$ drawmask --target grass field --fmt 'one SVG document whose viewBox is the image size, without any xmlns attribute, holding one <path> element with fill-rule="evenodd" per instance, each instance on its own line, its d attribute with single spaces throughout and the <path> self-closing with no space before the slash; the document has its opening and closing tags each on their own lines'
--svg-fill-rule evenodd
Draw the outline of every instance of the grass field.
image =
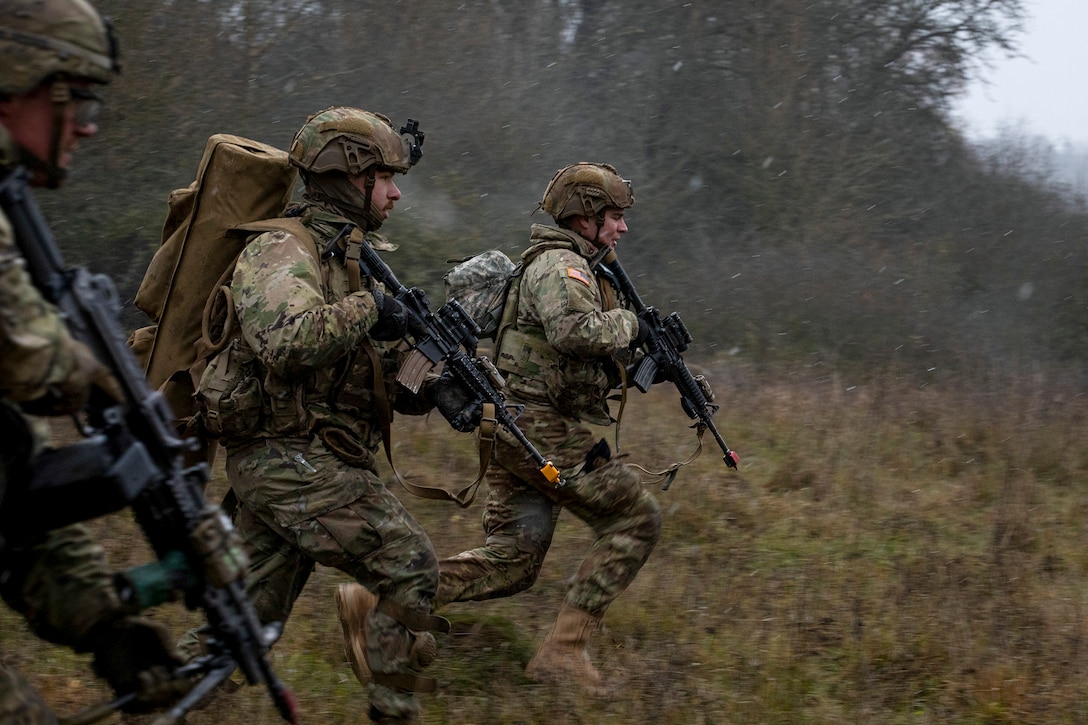
<svg viewBox="0 0 1088 725">
<path fill-rule="evenodd" d="M 667 491 L 654 490 L 666 515 L 662 541 L 632 586 L 610 609 L 592 644 L 593 657 L 613 688 L 608 698 L 597 698 L 524 680 L 523 668 L 552 619 L 591 536 L 584 524 L 565 514 L 540 579 L 533 589 L 510 599 L 450 606 L 453 634 L 439 637 L 438 694 L 423 697 L 424 723 L 874 723 L 1088 723 L 1088 533 L 1088 451 L 1082 443 L 1088 399 L 1076 385 L 1042 374 L 920 385 L 890 374 L 865 385 L 813 373 L 765 375 L 724 366 L 707 370 L 723 407 L 716 419 L 725 438 L 741 455 L 740 471 L 727 471 L 716 448 L 707 448 Z M 365 723 L 366 699 L 343 655 L 332 592 L 345 575 L 319 567 L 273 652 L 274 666 L 297 695 L 305 723 Z M 63 715 L 109 694 L 89 676 L 87 659 L 33 639 L 18 616 L 0 610 L 2 647 Z M 460 488 L 474 477 L 476 464 L 470 438 L 450 432 L 438 417 L 400 421 L 395 428 L 395 462 L 405 476 Z M 646 468 L 661 467 L 691 454 L 695 440 L 673 392 L 663 389 L 630 398 L 621 430 L 621 448 Z M 479 544 L 480 503 L 466 509 L 402 496 L 430 533 L 441 556 Z M 276 723 L 277 718 L 262 689 L 245 688 L 188 717 L 188 723 Z M 123 515 L 94 523 L 119 567 L 148 558 L 138 532 Z M 197 615 L 168 604 L 153 613 L 179 632 L 200 620 Z M 209 489 L 218 496 L 224 488 L 220 470 Z"/>
</svg>

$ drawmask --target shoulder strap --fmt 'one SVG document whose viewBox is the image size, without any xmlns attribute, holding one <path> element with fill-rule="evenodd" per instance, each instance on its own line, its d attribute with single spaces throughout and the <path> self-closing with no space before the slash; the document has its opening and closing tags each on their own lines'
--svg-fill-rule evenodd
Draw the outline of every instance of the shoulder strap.
<svg viewBox="0 0 1088 725">
<path fill-rule="evenodd" d="M 241 250 L 221 275 L 205 303 L 201 321 L 201 336 L 196 343 L 196 359 L 189 371 L 197 382 L 211 356 L 225 348 L 237 332 L 233 301 L 230 284 Z M 280 217 L 231 226 L 230 231 L 247 235 L 278 231 L 284 231 L 311 243 L 303 245 L 313 255 L 315 263 L 320 263 L 320 256 L 311 232 L 299 219 Z"/>
</svg>

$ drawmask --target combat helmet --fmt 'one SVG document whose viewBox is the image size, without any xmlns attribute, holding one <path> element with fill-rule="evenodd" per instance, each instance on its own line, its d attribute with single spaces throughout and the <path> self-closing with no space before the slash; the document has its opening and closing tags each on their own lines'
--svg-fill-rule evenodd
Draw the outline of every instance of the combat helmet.
<svg viewBox="0 0 1088 725">
<path fill-rule="evenodd" d="M 625 209 L 633 205 L 634 199 L 630 181 L 623 179 L 614 167 L 608 164 L 581 162 L 563 168 L 556 172 L 546 188 L 538 207 L 557 221 L 577 214 L 596 219 L 609 207 Z"/>
<path fill-rule="evenodd" d="M 405 174 L 421 157 L 424 134 L 418 130 L 418 123 L 410 119 L 398 133 L 389 118 L 381 114 L 350 107 L 332 107 L 311 116 L 295 135 L 289 153 L 290 163 L 299 168 L 307 189 L 307 195 L 314 201 L 329 204 L 368 231 L 377 229 L 383 221 L 382 216 L 371 208 L 370 199 L 375 170 L 382 168 Z M 349 178 L 366 174 L 365 195 L 351 184 Z"/>
<path fill-rule="evenodd" d="M 50 78 L 75 79 L 108 84 L 119 70 L 118 47 L 111 25 L 85 0 L 0 0 L 0 94 L 23 95 Z"/>
</svg>

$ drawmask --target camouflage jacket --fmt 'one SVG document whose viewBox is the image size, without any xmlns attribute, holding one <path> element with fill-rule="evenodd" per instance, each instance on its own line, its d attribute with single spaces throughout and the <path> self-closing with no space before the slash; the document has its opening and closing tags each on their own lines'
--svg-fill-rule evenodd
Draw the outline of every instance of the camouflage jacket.
<svg viewBox="0 0 1088 725">
<path fill-rule="evenodd" d="M 73 341 L 56 308 L 44 299 L 29 277 L 9 220 L 0 211 L 0 396 L 7 400 L 21 402 L 35 400 L 47 394 L 53 386 L 64 386 L 78 372 Z M 13 172 L 14 151 L 6 131 L 0 125 L 0 180 Z"/>
<path fill-rule="evenodd" d="M 508 384 L 512 397 L 531 403 L 550 405 L 563 414 L 600 425 L 611 423 L 606 401 L 608 391 L 618 383 L 618 370 L 612 357 L 626 352 L 637 335 L 639 322 L 633 312 L 615 306 L 612 289 L 597 277 L 589 263 L 597 251 L 590 242 L 572 231 L 534 223 L 531 229 L 530 247 L 522 256 L 530 260 L 521 275 L 516 319 L 512 327 L 503 332 L 498 345 L 498 367 L 508 374 Z"/>
<path fill-rule="evenodd" d="M 375 399 L 374 359 L 379 362 L 385 399 L 400 413 L 422 414 L 431 408 L 422 398 L 397 390 L 393 379 L 409 348 L 403 341 L 392 343 L 369 340 L 366 331 L 377 321 L 378 313 L 371 290 L 377 283 L 363 276 L 361 290 L 352 293 L 342 256 L 317 261 L 325 247 L 348 220 L 309 206 L 300 218 L 313 236 L 304 240 L 286 231 L 265 232 L 251 240 L 238 259 L 231 287 L 241 335 L 216 358 L 231 354 L 252 368 L 260 391 L 260 410 L 241 410 L 235 415 L 251 419 L 237 422 L 249 432 L 225 436 L 225 444 L 243 444 L 246 438 L 307 436 L 323 425 L 340 428 L 373 452 L 381 442 L 381 410 Z M 375 249 L 390 251 L 397 248 L 373 232 L 365 237 Z M 217 363 L 213 359 L 199 388 L 205 389 Z"/>
</svg>

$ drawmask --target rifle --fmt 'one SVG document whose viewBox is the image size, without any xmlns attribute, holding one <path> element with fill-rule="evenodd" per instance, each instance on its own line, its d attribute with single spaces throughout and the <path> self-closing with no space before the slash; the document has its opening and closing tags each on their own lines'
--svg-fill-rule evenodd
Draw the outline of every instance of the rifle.
<svg viewBox="0 0 1088 725">
<path fill-rule="evenodd" d="M 636 388 L 645 393 L 659 376 L 674 383 L 681 396 L 681 405 L 688 417 L 697 421 L 695 425 L 701 437 L 704 430 L 709 430 L 723 452 L 723 460 L 729 468 L 737 468 L 739 457 L 726 443 L 713 422 L 713 416 L 720 407 L 710 402 L 681 356 L 693 339 L 676 311 L 663 319 L 657 309 L 643 302 L 629 277 L 621 265 L 614 251 L 609 251 L 602 259 L 601 273 L 626 299 L 638 317 L 650 330 L 645 345 L 649 351 L 639 362 L 632 380 Z"/>
<path fill-rule="evenodd" d="M 380 282 L 408 311 L 410 319 L 409 330 L 414 340 L 413 348 L 397 376 L 397 381 L 414 393 L 418 393 L 426 374 L 441 362 L 456 380 L 480 400 L 488 414 L 493 414 L 496 423 L 503 426 L 529 454 L 544 477 L 558 489 L 566 484 L 555 465 L 543 456 L 515 424 L 523 406 L 507 404 L 499 389 L 506 385 L 501 375 L 489 359 L 475 355 L 480 329 L 457 300 L 449 300 L 435 312 L 431 312 L 425 292 L 417 288 L 407 288 L 399 282 L 393 272 L 369 244 L 363 242 L 360 251 L 360 270 Z"/>
<path fill-rule="evenodd" d="M 194 441 L 181 439 L 174 429 L 172 412 L 160 392 L 151 389 L 127 344 L 119 323 L 120 304 L 112 279 L 80 268 L 66 269 L 58 247 L 30 191 L 24 168 L 18 168 L 0 181 L 0 206 L 11 222 L 30 277 L 45 298 L 58 307 L 73 337 L 88 346 L 118 381 L 122 400 L 94 388 L 78 422 L 85 439 L 76 445 L 45 452 L 34 463 L 29 484 L 4 506 L 32 526 L 49 528 L 89 519 L 129 506 L 163 568 L 162 576 L 175 582 L 183 579 L 185 606 L 204 610 L 212 638 L 220 650 L 215 667 L 195 668 L 208 674 L 192 691 L 205 694 L 239 667 L 251 685 L 265 684 L 283 719 L 297 723 L 295 698 L 274 674 L 266 654 L 280 632 L 278 623 L 262 627 L 244 588 L 245 556 L 236 533 L 220 508 L 205 501 L 204 486 L 210 477 L 207 463 L 183 468 L 183 453 L 196 447 Z M 138 587 L 119 586 L 119 593 L 128 604 L 144 607 L 162 602 L 146 600 Z M 179 577 L 168 563 L 181 552 L 187 576 Z M 187 697 L 184 701 L 187 710 L 198 701 Z"/>
</svg>

